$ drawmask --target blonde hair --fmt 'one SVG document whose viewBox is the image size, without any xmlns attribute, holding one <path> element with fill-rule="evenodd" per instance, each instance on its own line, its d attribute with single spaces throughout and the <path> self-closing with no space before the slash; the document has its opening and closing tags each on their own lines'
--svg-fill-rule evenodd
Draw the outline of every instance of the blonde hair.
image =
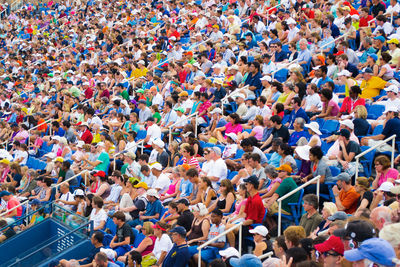
<svg viewBox="0 0 400 267">
<path fill-rule="evenodd" d="M 331 202 L 324 202 L 323 206 L 323 210 L 324 209 L 330 214 L 328 215 L 332 215 L 338 211 L 336 206 L 335 203 Z"/>
<path fill-rule="evenodd" d="M 359 105 L 354 108 L 357 111 L 358 115 L 359 118 L 366 119 L 368 114 L 367 110 L 366 110 L 365 106 Z"/>
<path fill-rule="evenodd" d="M 152 222 L 148 221 L 147 221 L 143 223 L 143 227 L 142 228 L 146 230 L 146 235 L 153 235 L 154 233 L 154 229 L 152 228 L 153 224 Z"/>
<path fill-rule="evenodd" d="M 400 223 L 395 223 L 393 224 L 385 225 L 379 232 L 379 238 L 383 239 L 387 241 L 395 248 L 399 247 L 400 243 L 400 235 L 396 234 L 400 232 Z"/>
</svg>

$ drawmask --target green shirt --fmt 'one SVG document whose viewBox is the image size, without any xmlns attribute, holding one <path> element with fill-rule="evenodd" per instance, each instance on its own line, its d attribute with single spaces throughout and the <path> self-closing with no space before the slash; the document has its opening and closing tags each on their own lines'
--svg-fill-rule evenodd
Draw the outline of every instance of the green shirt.
<svg viewBox="0 0 400 267">
<path fill-rule="evenodd" d="M 153 117 L 156 121 L 156 123 L 159 123 L 161 119 L 161 117 L 160 113 L 156 112 L 153 114 Z"/>
<path fill-rule="evenodd" d="M 293 179 L 294 178 L 289 177 L 285 178 L 275 192 L 276 193 L 281 197 L 294 190 L 298 187 Z M 299 191 L 287 198 L 282 201 L 282 209 L 286 211 L 287 212 L 291 213 L 291 209 L 288 203 L 296 203 L 299 201 L 300 191 Z"/>
<path fill-rule="evenodd" d="M 129 101 L 130 99 L 129 100 L 129 95 L 127 90 L 124 90 L 121 94 L 121 95 L 125 100 Z"/>
<path fill-rule="evenodd" d="M 70 93 L 75 97 L 79 97 L 81 94 L 81 92 L 78 87 L 74 86 L 72 86 L 69 90 Z"/>
<path fill-rule="evenodd" d="M 132 124 L 130 128 L 129 127 L 130 121 L 126 121 L 128 122 L 125 122 L 124 127 L 126 131 L 126 132 L 135 131 L 133 132 L 138 132 L 140 129 L 140 127 L 138 123 Z"/>
<path fill-rule="evenodd" d="M 97 165 L 94 169 L 95 170 L 100 171 L 104 171 L 106 174 L 108 171 L 108 167 L 110 162 L 110 158 L 108 154 L 109 153 L 103 152 L 102 151 L 96 161 L 101 161 L 101 163 Z"/>
</svg>

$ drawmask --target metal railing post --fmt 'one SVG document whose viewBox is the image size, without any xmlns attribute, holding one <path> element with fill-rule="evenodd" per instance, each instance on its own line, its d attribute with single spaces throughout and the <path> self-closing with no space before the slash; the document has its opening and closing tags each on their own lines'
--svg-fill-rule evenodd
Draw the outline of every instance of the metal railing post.
<svg viewBox="0 0 400 267">
<path fill-rule="evenodd" d="M 172 140 L 172 127 L 169 127 L 169 144 L 171 144 Z"/>
<path fill-rule="evenodd" d="M 198 267 L 201 267 L 201 248 L 198 253 Z"/>
<path fill-rule="evenodd" d="M 320 179 L 317 179 L 316 194 L 319 202 L 320 196 Z M 319 211 L 319 206 L 318 209 Z"/>
<path fill-rule="evenodd" d="M 282 204 L 282 200 L 278 200 L 278 236 L 282 235 L 281 234 L 281 222 L 282 218 L 281 220 Z"/>
<path fill-rule="evenodd" d="M 198 114 L 196 111 L 195 122 L 195 130 L 194 128 L 195 133 L 195 137 L 197 138 L 198 124 L 197 126 L 198 120 Z"/>
<path fill-rule="evenodd" d="M 239 232 L 239 242 L 238 240 L 239 244 L 239 248 L 238 246 L 239 250 L 239 255 L 242 255 L 242 237 L 243 239 L 242 234 L 242 225 L 240 225 Z"/>
<path fill-rule="evenodd" d="M 395 138 L 393 138 L 392 141 L 392 146 L 391 148 L 392 150 L 391 153 L 392 151 L 391 156 L 391 168 L 394 168 L 394 160 L 395 144 Z"/>
</svg>

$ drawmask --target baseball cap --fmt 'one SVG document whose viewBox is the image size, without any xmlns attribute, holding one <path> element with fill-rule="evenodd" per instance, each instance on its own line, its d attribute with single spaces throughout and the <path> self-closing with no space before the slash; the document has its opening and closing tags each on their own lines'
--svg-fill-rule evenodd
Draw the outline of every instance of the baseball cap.
<svg viewBox="0 0 400 267">
<path fill-rule="evenodd" d="M 188 92 L 184 91 L 181 92 L 177 95 L 181 97 L 184 96 L 188 96 Z"/>
<path fill-rule="evenodd" d="M 183 108 L 182 107 L 179 107 L 174 109 L 176 111 L 180 111 L 178 112 L 184 113 L 185 112 Z"/>
<path fill-rule="evenodd" d="M 34 199 L 28 202 L 30 203 L 28 204 L 32 205 L 36 205 L 37 206 L 41 204 L 40 200 L 36 199 Z"/>
<path fill-rule="evenodd" d="M 4 196 L 12 195 L 11 194 L 11 193 L 7 191 L 3 190 L 5 191 L 1 191 L 0 194 L 0 198 Z"/>
<path fill-rule="evenodd" d="M 348 222 L 344 228 L 338 229 L 333 232 L 334 235 L 343 238 L 348 238 L 352 239 L 357 242 L 362 242 L 375 236 L 375 231 L 374 226 L 369 223 L 369 222 L 362 220 L 354 220 L 356 221 L 352 221 Z"/>
<path fill-rule="evenodd" d="M 351 178 L 349 174 L 345 172 L 341 173 L 334 178 L 334 180 L 346 181 L 346 182 L 351 180 Z"/>
<path fill-rule="evenodd" d="M 388 44 L 393 43 L 397 45 L 399 44 L 399 40 L 397 38 L 393 38 L 388 41 L 387 42 Z"/>
<path fill-rule="evenodd" d="M 250 95 L 245 99 L 248 100 L 255 100 L 256 99 L 255 95 Z"/>
<path fill-rule="evenodd" d="M 398 108 L 394 106 L 388 106 L 385 110 L 384 112 L 385 114 L 389 112 L 398 112 Z"/>
<path fill-rule="evenodd" d="M 351 72 L 348 72 L 350 71 L 343 69 L 345 70 L 343 70 L 338 73 L 337 72 L 337 76 L 345 76 L 350 77 L 351 76 Z"/>
<path fill-rule="evenodd" d="M 103 177 L 103 179 L 106 175 L 107 174 L 103 171 L 99 171 L 95 173 L 94 172 L 93 176 Z"/>
<path fill-rule="evenodd" d="M 215 108 L 209 113 L 212 114 L 216 114 L 214 113 L 222 114 L 222 112 L 221 108 Z"/>
<path fill-rule="evenodd" d="M 151 116 L 147 118 L 146 121 L 146 122 L 150 122 L 150 121 L 154 122 L 155 121 L 154 117 Z"/>
<path fill-rule="evenodd" d="M 151 143 L 161 148 L 164 148 L 165 144 L 161 139 L 158 138 L 156 139 Z"/>
<path fill-rule="evenodd" d="M 143 95 L 144 91 L 143 89 L 139 89 L 135 92 L 138 93 L 142 93 Z M 146 104 L 146 101 L 142 99 L 143 100 L 139 100 L 139 103 L 143 103 Z"/>
<path fill-rule="evenodd" d="M 10 164 L 10 160 L 9 160 L 5 158 L 1 160 L 0 159 L 0 163 L 2 163 L 8 165 Z"/>
<path fill-rule="evenodd" d="M 331 221 L 340 220 L 347 220 L 348 218 L 347 214 L 343 211 L 338 211 L 336 212 L 332 215 L 327 218 L 327 219 Z"/>
<path fill-rule="evenodd" d="M 253 229 L 252 229 L 248 231 L 252 234 L 258 234 L 265 237 L 267 236 L 269 232 L 267 228 L 265 226 L 261 225 L 259 226 L 258 226 Z"/>
<path fill-rule="evenodd" d="M 356 249 L 348 250 L 344 252 L 344 256 L 347 260 L 352 262 L 359 261 L 364 259 L 368 259 L 374 263 L 380 264 L 384 266 L 395 266 L 395 263 L 393 263 L 393 259 L 396 259 L 396 254 L 393 248 L 388 241 L 378 238 L 371 238 L 366 240 Z"/>
<path fill-rule="evenodd" d="M 377 61 L 378 60 L 378 56 L 375 54 L 370 54 L 367 56 L 371 57 L 374 61 Z"/>
<path fill-rule="evenodd" d="M 396 195 L 400 194 L 400 185 L 398 185 L 394 186 L 394 187 L 390 189 L 390 192 Z"/>
<path fill-rule="evenodd" d="M 238 97 L 245 99 L 246 98 L 244 94 L 239 94 L 234 97 L 236 98 L 240 98 Z"/>
<path fill-rule="evenodd" d="M 246 254 L 239 258 L 231 258 L 229 262 L 232 267 L 262 267 L 262 263 L 260 259 L 256 256 L 252 254 Z"/>
<path fill-rule="evenodd" d="M 341 124 L 348 127 L 349 128 L 353 130 L 354 130 L 354 124 L 351 120 L 347 119 L 346 120 L 340 121 L 340 125 Z"/>
<path fill-rule="evenodd" d="M 329 251 L 334 251 L 342 255 L 343 255 L 344 251 L 344 245 L 340 238 L 341 237 L 334 236 L 330 236 L 325 242 L 318 244 L 317 244 L 314 246 L 316 250 L 322 253 Z"/>
<path fill-rule="evenodd" d="M 228 247 L 227 249 L 219 251 L 220 256 L 227 258 L 234 257 L 235 257 L 239 258 L 240 256 L 239 252 L 233 247 Z"/>
<path fill-rule="evenodd" d="M 362 72 L 363 73 L 367 73 L 372 74 L 373 72 L 373 70 L 369 67 L 367 67 L 363 69 Z"/>
<path fill-rule="evenodd" d="M 53 161 L 55 162 L 59 162 L 63 163 L 64 159 L 61 157 L 56 157 Z"/>
<path fill-rule="evenodd" d="M 149 189 L 147 192 L 147 196 L 152 196 L 158 198 L 159 198 L 159 195 L 156 189 Z"/>
<path fill-rule="evenodd" d="M 138 184 L 134 185 L 134 188 L 143 188 L 147 190 L 148 189 L 148 185 L 144 182 L 139 182 Z"/>
<path fill-rule="evenodd" d="M 149 167 L 152 169 L 155 169 L 161 171 L 163 167 L 162 166 L 160 163 L 157 162 L 153 164 Z"/>
<path fill-rule="evenodd" d="M 179 204 L 183 204 L 187 206 L 191 205 L 190 204 L 190 203 L 186 198 L 182 198 L 180 199 L 175 203 Z"/>
<path fill-rule="evenodd" d="M 247 178 L 243 180 L 243 182 L 248 183 L 250 183 L 256 186 L 257 188 L 259 184 L 259 182 L 257 177 L 258 176 L 252 175 Z"/>
<path fill-rule="evenodd" d="M 187 233 L 185 228 L 181 226 L 177 226 L 179 227 L 176 227 L 170 230 L 170 233 L 177 233 L 181 235 L 182 236 L 186 236 L 186 232 Z"/>
<path fill-rule="evenodd" d="M 267 76 L 262 76 L 264 77 L 260 78 L 261 81 L 265 81 L 272 82 L 272 78 L 270 76 L 266 75 Z"/>
<path fill-rule="evenodd" d="M 385 92 L 392 92 L 398 94 L 399 90 L 397 86 L 395 85 L 391 85 L 383 90 L 387 91 Z"/>
<path fill-rule="evenodd" d="M 389 182 L 386 182 L 382 183 L 378 189 L 379 190 L 385 192 L 390 192 L 393 187 L 394 187 L 393 183 Z"/>
<path fill-rule="evenodd" d="M 227 134 L 226 135 L 226 136 L 231 138 L 234 142 L 236 142 L 238 138 L 236 134 L 232 132 Z"/>
<path fill-rule="evenodd" d="M 377 36 L 372 39 L 377 40 L 378 40 L 382 42 L 383 44 L 385 42 L 385 38 L 382 36 Z"/>
<path fill-rule="evenodd" d="M 85 194 L 83 190 L 81 189 L 77 189 L 76 191 L 75 189 L 74 196 L 84 196 Z"/>
<path fill-rule="evenodd" d="M 275 169 L 278 171 L 285 171 L 289 173 L 293 173 L 291 172 L 293 171 L 291 166 L 287 164 L 284 164 Z"/>
</svg>

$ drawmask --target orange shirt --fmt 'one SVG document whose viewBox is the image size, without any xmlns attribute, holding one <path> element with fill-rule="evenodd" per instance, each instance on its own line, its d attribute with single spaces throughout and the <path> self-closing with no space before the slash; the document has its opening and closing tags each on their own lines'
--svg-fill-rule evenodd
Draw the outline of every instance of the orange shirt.
<svg viewBox="0 0 400 267">
<path fill-rule="evenodd" d="M 47 123 L 45 123 L 41 125 L 40 126 L 41 122 L 42 123 L 46 121 L 43 119 L 39 119 L 38 124 L 39 125 L 40 125 L 38 128 L 37 127 L 38 131 L 46 132 L 47 128 Z"/>
<path fill-rule="evenodd" d="M 360 198 L 360 194 L 356 192 L 355 188 L 352 186 L 347 192 L 342 189 L 339 193 L 339 198 L 342 204 L 345 208 L 344 212 L 345 211 L 348 214 L 352 214 L 357 210 L 358 200 Z"/>
</svg>

